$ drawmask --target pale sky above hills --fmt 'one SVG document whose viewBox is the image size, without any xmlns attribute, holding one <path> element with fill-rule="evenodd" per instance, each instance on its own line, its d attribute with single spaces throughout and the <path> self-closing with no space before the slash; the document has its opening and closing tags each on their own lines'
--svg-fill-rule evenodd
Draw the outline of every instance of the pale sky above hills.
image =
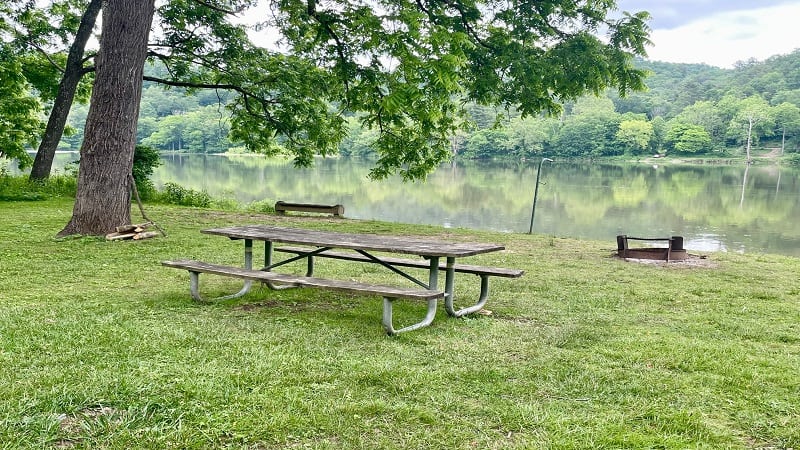
<svg viewBox="0 0 800 450">
<path fill-rule="evenodd" d="M 795 49 L 800 48 L 800 1 L 762 0 L 751 1 L 731 0 L 618 0 L 619 10 L 633 12 L 643 10 L 649 11 L 652 17 L 650 24 L 652 29 L 651 38 L 654 45 L 648 49 L 649 60 L 682 63 L 702 63 L 725 68 L 733 67 L 734 63 L 754 58 L 760 61 L 774 55 L 791 53 Z"/>
<path fill-rule="evenodd" d="M 682 63 L 702 63 L 730 69 L 738 61 L 744 61 L 754 58 L 761 61 L 771 56 L 790 53 L 796 49 L 800 49 L 800 0 L 617 0 L 618 10 L 632 12 L 648 10 L 653 18 L 650 22 L 652 46 L 647 49 L 649 60 Z M 276 36 L 268 30 L 250 34 L 256 42 L 269 47 L 275 47 Z M 263 18 L 259 13 L 242 19 L 246 23 Z"/>
</svg>

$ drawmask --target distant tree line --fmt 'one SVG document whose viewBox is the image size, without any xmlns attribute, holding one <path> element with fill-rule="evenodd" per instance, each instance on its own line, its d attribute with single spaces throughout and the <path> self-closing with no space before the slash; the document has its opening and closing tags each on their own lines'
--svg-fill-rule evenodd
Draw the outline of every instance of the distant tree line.
<svg viewBox="0 0 800 450">
<path fill-rule="evenodd" d="M 525 157 L 538 156 L 585 157 L 661 154 L 729 156 L 748 153 L 751 148 L 769 146 L 781 152 L 794 153 L 800 151 L 800 50 L 787 55 L 776 56 L 762 62 L 751 61 L 739 63 L 734 69 L 726 70 L 705 65 L 661 63 L 638 61 L 638 66 L 650 72 L 647 92 L 630 94 L 625 99 L 613 94 L 596 97 L 585 97 L 567 105 L 563 114 L 557 117 L 521 117 L 512 111 L 504 111 L 496 121 L 497 111 L 472 104 L 467 106 L 476 129 L 453 138 L 452 152 L 469 158 Z M 351 132 L 341 151 L 347 154 L 370 154 L 371 131 L 361 128 L 354 118 L 350 123 Z"/>
<path fill-rule="evenodd" d="M 726 156 L 747 154 L 749 149 L 769 147 L 784 153 L 797 153 L 800 149 L 800 50 L 787 55 L 775 56 L 761 62 L 753 61 L 739 63 L 734 69 L 722 69 L 704 65 L 638 61 L 637 66 L 650 72 L 647 92 L 634 92 L 623 98 L 614 93 L 585 97 L 566 105 L 563 114 L 556 116 L 522 117 L 519 113 L 471 103 L 464 105 L 474 125 L 468 130 L 452 137 L 451 153 L 466 158 L 527 158 L 539 156 L 576 157 L 634 156 L 660 154 Z M 180 88 L 164 89 L 159 85 L 145 82 L 138 132 L 139 143 L 164 151 L 178 151 L 196 153 L 219 153 L 237 149 L 238 143 L 231 140 L 229 118 L 225 106 L 229 93 L 209 91 L 188 92 Z M 348 117 L 349 134 L 340 145 L 340 154 L 366 156 L 373 154 L 372 144 L 378 135 L 376 131 L 364 126 L 357 116 Z M 71 134 L 62 139 L 62 148 L 79 149 L 87 106 L 79 104 L 73 107 L 69 120 Z M 154 76 L 159 76 L 159 67 L 149 69 Z"/>
</svg>

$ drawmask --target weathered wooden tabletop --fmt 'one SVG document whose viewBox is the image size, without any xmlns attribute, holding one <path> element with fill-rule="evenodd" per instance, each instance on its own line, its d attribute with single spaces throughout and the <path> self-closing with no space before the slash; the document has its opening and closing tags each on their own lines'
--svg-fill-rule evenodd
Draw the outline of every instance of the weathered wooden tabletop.
<svg viewBox="0 0 800 450">
<path fill-rule="evenodd" d="M 201 233 L 224 236 L 234 239 L 246 239 L 313 246 L 372 251 L 378 251 L 434 257 L 462 257 L 503 250 L 505 246 L 488 243 L 471 243 L 451 242 L 393 235 L 362 234 L 312 230 L 305 229 L 259 225 L 244 225 L 202 230 Z"/>
</svg>

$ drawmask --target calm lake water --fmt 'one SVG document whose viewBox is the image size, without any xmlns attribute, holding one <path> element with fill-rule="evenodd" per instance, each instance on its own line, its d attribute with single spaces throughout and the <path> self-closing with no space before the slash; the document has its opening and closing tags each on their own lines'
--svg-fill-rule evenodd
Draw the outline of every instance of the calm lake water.
<svg viewBox="0 0 800 450">
<path fill-rule="evenodd" d="M 595 239 L 608 242 L 609 249 L 615 249 L 617 234 L 641 237 L 684 236 L 686 248 L 697 251 L 761 252 L 800 256 L 800 170 L 765 164 L 751 166 L 731 165 L 684 166 L 671 165 L 547 162 L 543 164 L 533 232 L 558 236 Z M 443 165 L 423 183 L 404 183 L 398 179 L 379 182 L 366 179 L 372 163 L 358 159 L 318 159 L 314 168 L 297 170 L 290 162 L 270 160 L 251 155 L 231 156 L 164 155 L 152 178 L 157 186 L 173 182 L 192 189 L 205 190 L 213 196 L 234 198 L 242 202 L 282 200 L 286 201 L 345 205 L 345 217 L 525 233 L 529 230 L 538 161 L 525 163 L 462 163 Z M 59 154 L 59 161 L 66 162 L 70 156 Z"/>
</svg>

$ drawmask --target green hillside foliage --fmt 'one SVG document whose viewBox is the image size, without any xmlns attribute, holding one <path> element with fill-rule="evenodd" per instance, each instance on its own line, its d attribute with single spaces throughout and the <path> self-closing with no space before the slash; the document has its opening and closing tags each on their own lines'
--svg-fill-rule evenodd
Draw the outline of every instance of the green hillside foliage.
<svg viewBox="0 0 800 450">
<path fill-rule="evenodd" d="M 464 158 L 526 158 L 546 156 L 587 158 L 617 156 L 639 157 L 653 154 L 720 158 L 743 156 L 749 139 L 753 151 L 778 155 L 800 153 L 800 49 L 790 54 L 774 56 L 764 61 L 739 62 L 733 69 L 722 69 L 706 65 L 637 61 L 637 66 L 649 72 L 647 92 L 633 92 L 623 98 L 614 91 L 598 97 L 586 97 L 565 105 L 560 116 L 521 117 L 520 112 L 468 103 L 463 105 L 472 120 L 461 133 L 452 137 L 451 153 Z M 198 153 L 217 153 L 241 151 L 242 143 L 232 140 L 230 133 L 230 115 L 226 105 L 231 95 L 223 91 L 168 88 L 146 81 L 144 91 L 138 130 L 139 142 L 159 150 Z M 348 117 L 348 136 L 341 142 L 339 152 L 344 155 L 368 156 L 374 153 L 372 145 L 378 136 L 376 130 L 366 127 L 358 117 Z M 71 135 L 63 137 L 62 149 L 78 149 L 82 140 L 82 126 L 88 107 L 84 105 L 75 105 L 70 115 Z M 158 75 L 162 68 L 148 67 L 151 74 Z"/>
</svg>

